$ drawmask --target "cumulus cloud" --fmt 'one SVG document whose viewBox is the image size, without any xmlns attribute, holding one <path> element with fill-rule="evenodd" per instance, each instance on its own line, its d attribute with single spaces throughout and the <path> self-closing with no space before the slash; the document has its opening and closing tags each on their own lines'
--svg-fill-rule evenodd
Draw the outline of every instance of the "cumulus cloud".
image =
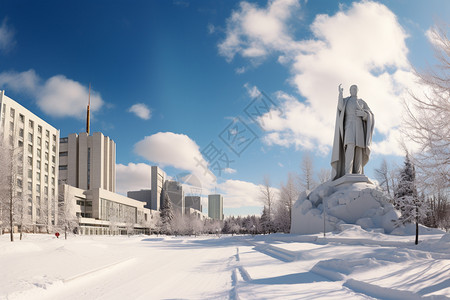
<svg viewBox="0 0 450 300">
<path fill-rule="evenodd" d="M 208 164 L 204 159 L 197 144 L 186 135 L 169 132 L 160 132 L 147 137 L 135 144 L 134 149 L 136 153 L 144 158 L 161 166 L 161 167 L 170 166 L 191 173 L 201 180 L 203 188 L 209 188 L 215 183 L 216 179 L 215 175 L 208 169 Z"/>
<path fill-rule="evenodd" d="M 255 5 L 242 2 L 238 11 L 233 12 L 229 19 L 225 38 L 219 45 L 219 51 L 227 60 L 231 60 L 236 54 L 245 58 L 266 57 L 270 54 L 278 55 L 278 62 L 288 67 L 293 75 L 288 79 L 302 97 L 297 97 L 281 92 L 275 93 L 281 105 L 279 110 L 271 112 L 270 117 L 266 116 L 261 124 L 267 132 L 264 141 L 269 144 L 306 149 L 318 149 L 323 155 L 329 151 L 332 141 L 338 94 L 338 86 L 341 82 L 345 88 L 344 96 L 349 95 L 348 89 L 353 83 L 359 86 L 359 97 L 364 99 L 375 114 L 375 129 L 381 143 L 391 140 L 401 123 L 402 109 L 401 99 L 407 96 L 408 81 L 413 79 L 407 58 L 408 50 L 405 43 L 407 35 L 392 12 L 384 5 L 369 1 L 354 3 L 346 9 L 342 8 L 334 15 L 317 15 L 310 27 L 312 38 L 307 40 L 297 40 L 289 30 L 292 21 L 293 11 L 300 9 L 298 1 L 276 0 L 269 2 L 266 8 L 259 8 Z M 384 147 L 380 144 L 375 149 L 392 154 L 400 153 L 399 146 Z M 258 24 L 267 24 L 268 30 L 263 26 L 258 30 Z M 248 24 L 253 20 L 253 26 Z"/>
<path fill-rule="evenodd" d="M 15 32 L 7 23 L 7 18 L 4 18 L 0 27 L 0 51 L 7 52 L 9 51 L 15 46 L 16 42 L 14 39 Z"/>
<path fill-rule="evenodd" d="M 137 164 L 133 163 L 129 163 L 128 165 L 116 164 L 116 181 L 117 179 L 116 191 L 121 194 L 126 195 L 128 191 L 132 191 L 151 188 L 151 166 L 142 162 Z"/>
<path fill-rule="evenodd" d="M 141 103 L 139 103 L 132 105 L 127 111 L 133 113 L 140 118 L 145 120 L 149 120 L 151 117 L 151 111 L 145 104 Z"/>
<path fill-rule="evenodd" d="M 57 75 L 45 80 L 41 79 L 34 70 L 31 69 L 23 72 L 7 71 L 0 73 L 0 87 L 7 88 L 19 93 L 25 93 L 33 97 L 42 111 L 48 115 L 61 118 L 66 117 L 72 117 L 84 119 L 89 96 L 89 92 L 87 87 L 74 80 L 67 78 L 63 75 Z M 92 89 L 90 98 L 91 104 L 90 108 L 92 112 L 98 111 L 104 103 L 100 94 Z"/>
<path fill-rule="evenodd" d="M 260 196 L 261 190 L 260 186 L 253 183 L 239 180 L 228 180 L 216 186 L 224 195 L 224 207 L 232 207 L 255 206 L 262 206 L 262 201 L 261 203 Z"/>
</svg>

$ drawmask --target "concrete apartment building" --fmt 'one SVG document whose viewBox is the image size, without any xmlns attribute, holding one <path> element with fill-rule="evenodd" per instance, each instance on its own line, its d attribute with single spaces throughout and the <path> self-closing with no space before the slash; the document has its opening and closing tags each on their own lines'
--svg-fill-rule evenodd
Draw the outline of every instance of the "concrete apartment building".
<svg viewBox="0 0 450 300">
<path fill-rule="evenodd" d="M 168 180 L 167 179 L 164 183 L 163 188 L 163 195 L 164 193 L 168 194 L 169 198 L 172 203 L 173 208 L 174 212 L 184 215 L 185 213 L 185 197 L 182 184 L 176 181 Z"/>
<path fill-rule="evenodd" d="M 31 230 L 41 230 L 48 225 L 57 223 L 57 215 L 58 187 L 57 183 L 59 158 L 58 153 L 59 130 L 50 125 L 15 101 L 5 95 L 5 91 L 0 91 L 0 137 L 7 145 L 11 146 L 18 157 L 14 159 L 18 171 L 14 176 L 15 188 L 14 192 L 16 199 L 22 198 L 25 205 L 24 210 L 28 225 L 35 227 Z"/>
<path fill-rule="evenodd" d="M 186 212 L 191 208 L 200 212 L 202 212 L 202 209 L 201 200 L 200 196 L 185 196 L 185 208 Z"/>
<path fill-rule="evenodd" d="M 161 199 L 161 193 L 164 186 L 164 184 L 166 180 L 166 174 L 162 169 L 157 166 L 152 166 L 151 169 L 151 204 L 149 208 L 153 210 L 159 211 L 161 207 L 162 204 Z"/>
<path fill-rule="evenodd" d="M 211 195 L 208 195 L 208 215 L 211 219 L 218 220 L 223 220 L 223 196 L 219 194 L 215 194 Z"/>
<path fill-rule="evenodd" d="M 142 201 L 146 203 L 145 207 L 151 209 L 151 190 L 149 189 L 141 189 L 143 190 L 135 191 L 127 191 L 127 197 L 140 201 Z"/>
<path fill-rule="evenodd" d="M 91 137 L 87 132 L 78 134 L 71 134 L 67 137 L 60 138 L 59 165 L 59 177 L 61 184 L 65 183 L 78 188 L 86 190 L 100 188 L 108 191 L 115 192 L 115 179 L 116 146 L 113 140 L 99 132 L 95 132 Z"/>
</svg>

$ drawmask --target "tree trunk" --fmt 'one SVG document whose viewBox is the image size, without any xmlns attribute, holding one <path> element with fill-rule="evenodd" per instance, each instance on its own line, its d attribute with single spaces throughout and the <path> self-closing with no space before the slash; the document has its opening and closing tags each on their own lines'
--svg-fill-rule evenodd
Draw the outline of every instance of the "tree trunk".
<svg viewBox="0 0 450 300">
<path fill-rule="evenodd" d="M 65 240 L 67 240 L 67 225 L 65 225 L 65 233 L 64 231 L 65 235 Z"/>
<path fill-rule="evenodd" d="M 20 225 L 20 240 L 22 240 L 23 234 L 23 225 Z"/>
<path fill-rule="evenodd" d="M 12 243 L 14 241 L 14 237 L 13 228 L 14 230 L 13 221 L 13 202 L 12 189 L 11 187 L 10 204 L 10 235 L 10 239 Z"/>
</svg>

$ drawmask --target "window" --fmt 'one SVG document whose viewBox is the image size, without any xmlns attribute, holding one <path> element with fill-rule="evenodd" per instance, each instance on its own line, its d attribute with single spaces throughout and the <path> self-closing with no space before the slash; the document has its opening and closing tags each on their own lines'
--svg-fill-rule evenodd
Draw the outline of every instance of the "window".
<svg viewBox="0 0 450 300">
<path fill-rule="evenodd" d="M 17 186 L 21 188 L 22 188 L 23 184 L 21 179 L 17 179 Z"/>
<path fill-rule="evenodd" d="M 42 126 L 39 125 L 38 127 L 38 131 L 41 135 L 42 133 Z"/>
<path fill-rule="evenodd" d="M 41 178 L 41 175 L 38 171 L 36 174 L 36 178 L 39 182 Z"/>
<path fill-rule="evenodd" d="M 61 157 L 68 156 L 68 152 L 66 151 L 62 152 L 59 152 L 59 156 Z"/>
<path fill-rule="evenodd" d="M 60 172 L 62 170 L 67 170 L 67 165 L 60 165 L 59 168 Z"/>
<path fill-rule="evenodd" d="M 45 141 L 45 148 L 48 149 L 49 149 L 49 142 L 47 141 Z"/>
<path fill-rule="evenodd" d="M 46 137 L 49 137 L 50 133 L 49 134 L 49 130 L 46 130 Z"/>
<path fill-rule="evenodd" d="M 39 159 L 36 164 L 37 169 L 40 169 L 41 167 L 41 162 Z"/>
<path fill-rule="evenodd" d="M 10 132 L 13 132 L 14 130 L 14 122 L 12 121 L 10 121 Z"/>
<path fill-rule="evenodd" d="M 49 167 L 48 163 L 45 163 L 45 171 L 48 172 L 49 171 Z"/>
<path fill-rule="evenodd" d="M 33 146 L 29 144 L 28 147 L 28 151 L 31 155 L 33 151 Z"/>
<path fill-rule="evenodd" d="M 44 188 L 44 194 L 47 195 L 48 195 L 48 188 L 46 185 Z"/>
<path fill-rule="evenodd" d="M 24 136 L 24 132 L 23 128 L 20 128 L 19 131 L 19 136 L 23 138 Z"/>
<path fill-rule="evenodd" d="M 55 163 L 56 159 L 55 160 L 55 155 L 52 155 L 52 162 Z"/>
<path fill-rule="evenodd" d="M 37 141 L 38 146 L 41 146 L 42 144 L 42 139 L 43 138 L 39 137 L 38 136 Z"/>
<path fill-rule="evenodd" d="M 44 178 L 44 182 L 47 183 L 48 183 L 48 175 L 45 175 Z"/>
<path fill-rule="evenodd" d="M 30 168 L 32 165 L 32 157 L 30 156 L 28 156 L 27 162 Z"/>
<path fill-rule="evenodd" d="M 54 176 L 55 172 L 55 168 L 56 167 L 52 166 L 52 173 Z"/>
<path fill-rule="evenodd" d="M 84 201 L 82 200 L 76 200 L 76 204 L 82 206 L 84 206 Z"/>
<path fill-rule="evenodd" d="M 48 152 L 45 152 L 45 160 L 48 161 L 49 157 L 49 156 Z"/>
<path fill-rule="evenodd" d="M 28 190 L 31 191 L 32 191 L 32 182 L 28 182 Z"/>
<path fill-rule="evenodd" d="M 53 142 L 56 142 L 56 135 L 53 135 Z"/>
<path fill-rule="evenodd" d="M 10 117 L 14 119 L 15 114 L 15 110 L 12 108 L 10 108 Z"/>
<path fill-rule="evenodd" d="M 54 187 L 55 183 L 55 179 L 56 178 L 52 177 L 52 184 Z"/>
<path fill-rule="evenodd" d="M 39 193 L 40 193 L 41 189 L 41 188 L 40 184 L 36 184 L 36 192 Z"/>
<path fill-rule="evenodd" d="M 33 142 L 33 134 L 32 133 L 28 133 L 28 141 Z"/>
<path fill-rule="evenodd" d="M 23 141 L 18 140 L 20 141 L 18 141 L 18 146 L 21 147 L 23 147 Z"/>
<path fill-rule="evenodd" d="M 36 201 L 37 205 L 41 205 L 40 198 L 40 196 L 36 196 Z"/>
<path fill-rule="evenodd" d="M 9 142 L 11 146 L 14 146 L 14 139 L 12 133 L 9 137 Z"/>
<path fill-rule="evenodd" d="M 37 151 L 37 155 L 39 159 L 41 156 L 41 149 L 38 148 Z"/>
<path fill-rule="evenodd" d="M 52 147 L 52 151 L 55 152 L 56 152 L 56 145 L 53 145 Z"/>
<path fill-rule="evenodd" d="M 29 120 L 29 127 L 32 128 L 34 127 L 34 122 L 31 120 Z"/>
<path fill-rule="evenodd" d="M 19 115 L 19 119 L 21 123 L 24 123 L 24 115 L 20 114 Z"/>
<path fill-rule="evenodd" d="M 65 138 L 60 138 L 60 143 L 68 143 L 68 137 L 63 137 Z"/>
<path fill-rule="evenodd" d="M 32 206 L 28 206 L 28 215 L 32 215 Z"/>
<path fill-rule="evenodd" d="M 39 209 L 37 209 L 36 212 L 37 217 L 40 217 L 41 215 L 41 210 Z"/>
</svg>

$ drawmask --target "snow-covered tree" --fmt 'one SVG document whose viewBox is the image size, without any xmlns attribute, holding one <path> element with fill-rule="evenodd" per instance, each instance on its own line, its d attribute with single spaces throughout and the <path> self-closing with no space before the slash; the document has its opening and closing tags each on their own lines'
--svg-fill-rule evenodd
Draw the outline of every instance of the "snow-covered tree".
<svg viewBox="0 0 450 300">
<path fill-rule="evenodd" d="M 70 199 L 69 194 L 68 185 L 61 185 L 58 197 L 58 215 L 57 220 L 58 226 L 60 230 L 64 231 L 64 236 L 66 240 L 67 238 L 68 232 L 72 231 L 79 226 L 78 218 L 77 218 L 75 210 L 75 199 Z M 50 223 L 50 220 L 46 219 L 50 217 L 50 214 L 45 208 L 44 213 L 45 223 L 48 224 Z M 46 206 L 47 208 L 51 207 L 50 204 Z M 48 201 L 51 203 L 53 201 Z M 48 226 L 47 229 L 48 232 Z"/>
<path fill-rule="evenodd" d="M 171 202 L 168 194 L 167 193 L 163 193 L 163 204 L 160 210 L 160 217 L 162 225 L 162 231 L 166 234 L 171 234 L 172 232 L 172 224 L 174 217 L 173 209 L 172 206 L 172 202 Z"/>
<path fill-rule="evenodd" d="M 303 156 L 302 161 L 300 167 L 301 172 L 300 174 L 299 181 L 302 188 L 306 190 L 311 190 L 315 188 L 316 186 L 316 182 L 314 179 L 314 171 L 313 160 L 310 154 L 306 152 Z"/>
<path fill-rule="evenodd" d="M 418 196 L 416 185 L 415 169 L 407 154 L 405 159 L 404 166 L 400 173 L 400 176 L 395 193 L 394 205 L 402 213 L 396 224 L 398 226 L 415 222 L 416 226 L 416 239 L 415 243 L 418 244 L 419 224 L 419 220 L 426 217 L 426 206 L 425 201 Z"/>
<path fill-rule="evenodd" d="M 288 232 L 289 230 L 291 221 L 292 207 L 293 203 L 298 199 L 300 193 L 300 189 L 296 183 L 296 175 L 292 173 L 288 173 L 288 178 L 285 184 L 281 184 L 280 189 L 280 197 L 279 202 L 277 206 L 275 218 L 275 223 L 278 223 L 283 229 L 281 230 L 285 231 L 284 224 L 288 223 L 289 225 Z"/>
<path fill-rule="evenodd" d="M 433 27 L 428 33 L 434 49 L 438 64 L 423 72 L 416 71 L 415 74 L 422 89 L 422 92 L 411 92 L 411 99 L 404 101 L 406 110 L 405 123 L 403 134 L 419 146 L 417 153 L 412 158 L 415 164 L 425 176 L 423 176 L 423 183 L 433 186 L 437 183 L 442 186 L 444 183 L 447 194 L 450 187 L 450 105 L 449 97 L 450 91 L 450 41 L 447 35 L 449 25 L 442 25 Z"/>
<path fill-rule="evenodd" d="M 272 221 L 270 217 L 269 210 L 264 206 L 260 221 L 261 223 L 261 228 L 263 233 L 271 233 L 273 226 Z"/>
<path fill-rule="evenodd" d="M 264 179 L 263 184 L 260 189 L 261 197 L 261 199 L 264 205 L 267 209 L 267 216 L 270 223 L 272 222 L 272 208 L 275 202 L 276 198 L 276 196 L 275 191 L 273 187 L 271 187 L 270 180 L 269 176 L 265 176 Z"/>
<path fill-rule="evenodd" d="M 396 177 L 396 168 L 390 168 L 387 162 L 384 158 L 381 163 L 379 168 L 375 169 L 375 179 L 378 180 L 380 186 L 383 190 L 389 197 L 391 201 L 394 197 L 394 189 Z"/>
</svg>

